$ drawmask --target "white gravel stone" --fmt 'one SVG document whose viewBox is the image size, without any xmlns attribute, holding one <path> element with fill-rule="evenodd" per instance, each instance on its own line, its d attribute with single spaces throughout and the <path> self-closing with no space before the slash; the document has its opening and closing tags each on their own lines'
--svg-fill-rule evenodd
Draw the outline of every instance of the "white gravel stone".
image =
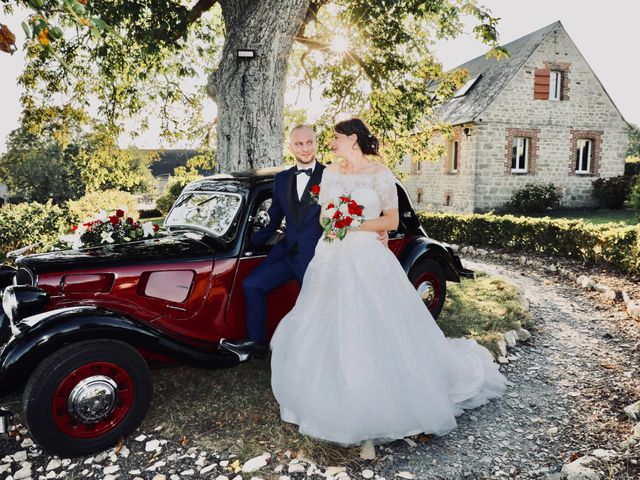
<svg viewBox="0 0 640 480">
<path fill-rule="evenodd" d="M 18 462 L 22 462 L 26 460 L 27 460 L 27 454 L 26 450 L 21 451 L 17 452 L 13 455 L 13 457 L 14 461 Z"/>
<path fill-rule="evenodd" d="M 120 466 L 116 465 L 111 465 L 113 466 L 108 466 L 103 469 L 103 474 L 107 475 L 109 474 L 113 474 L 119 471 L 120 470 Z"/>
<path fill-rule="evenodd" d="M 192 469 L 187 469 L 189 470 L 182 471 L 180 474 L 184 476 L 190 476 L 194 474 L 196 472 Z"/>
<path fill-rule="evenodd" d="M 566 476 L 567 480 L 600 480 L 601 478 L 599 474 L 594 470 L 586 466 L 595 460 L 594 457 L 586 456 L 579 458 L 573 462 L 563 466 L 562 470 L 562 474 Z"/>
<path fill-rule="evenodd" d="M 304 465 L 298 464 L 289 464 L 288 469 L 288 473 L 302 473 L 306 472 L 306 469 Z"/>
<path fill-rule="evenodd" d="M 414 475 L 409 472 L 405 471 L 402 471 L 398 473 L 397 472 L 396 476 L 402 478 L 409 480 L 411 480 L 415 478 Z"/>
<path fill-rule="evenodd" d="M 593 451 L 591 455 L 595 457 L 600 459 L 609 460 L 615 458 L 618 454 L 613 450 L 597 449 Z"/>
<path fill-rule="evenodd" d="M 531 338 L 531 334 L 528 330 L 523 328 L 520 328 L 516 330 L 518 341 L 523 342 L 527 341 Z"/>
<path fill-rule="evenodd" d="M 242 467 L 242 471 L 246 473 L 250 473 L 260 469 L 267 465 L 268 461 L 271 456 L 268 452 L 253 458 L 244 463 Z"/>
<path fill-rule="evenodd" d="M 166 480 L 166 475 L 162 474 L 157 474 L 151 479 L 154 480 Z"/>
<path fill-rule="evenodd" d="M 49 471 L 45 477 L 47 479 L 52 479 L 57 477 L 57 473 L 54 471 Z"/>
<path fill-rule="evenodd" d="M 511 330 L 504 333 L 504 338 L 507 344 L 508 348 L 512 348 L 516 346 L 518 337 L 516 332 L 515 330 Z"/>
<path fill-rule="evenodd" d="M 90 457 L 84 460 L 86 461 L 82 462 L 86 465 L 92 464 L 94 460 L 94 457 Z"/>
<path fill-rule="evenodd" d="M 413 440 L 410 438 L 404 438 L 404 441 L 411 447 L 415 448 L 417 445 L 417 443 Z"/>
<path fill-rule="evenodd" d="M 10 473 L 11 471 L 11 465 L 9 464 L 2 464 L 4 465 L 0 465 L 0 474 L 5 473 Z"/>
<path fill-rule="evenodd" d="M 640 319 L 640 302 L 633 300 L 627 304 L 627 311 L 629 315 L 630 316 L 635 319 Z"/>
<path fill-rule="evenodd" d="M 559 431 L 558 427 L 554 427 L 556 426 L 549 428 L 546 433 L 549 435 L 556 435 Z"/>
<path fill-rule="evenodd" d="M 31 477 L 32 474 L 31 463 L 28 462 L 24 462 L 19 470 L 13 474 L 13 476 L 14 480 L 23 480 Z"/>
<path fill-rule="evenodd" d="M 141 435 L 137 437 L 134 440 L 138 442 L 144 442 L 147 438 L 147 436 L 145 435 Z"/>
<path fill-rule="evenodd" d="M 496 341 L 496 345 L 498 349 L 500 356 L 505 357 L 506 357 L 507 353 L 507 343 L 503 336 Z"/>
<path fill-rule="evenodd" d="M 29 438 L 25 438 L 20 444 L 22 448 L 27 448 L 31 446 L 34 446 L 34 441 Z"/>
<path fill-rule="evenodd" d="M 152 452 L 156 450 L 160 445 L 160 442 L 157 440 L 152 440 L 145 443 L 145 451 L 148 452 Z"/>
<path fill-rule="evenodd" d="M 130 454 L 130 450 L 125 446 L 123 446 L 118 454 L 124 458 L 128 458 Z"/>
<path fill-rule="evenodd" d="M 374 474 L 374 473 L 372 470 L 366 469 L 362 471 L 362 474 L 363 478 L 368 479 L 369 479 L 373 478 Z"/>
<path fill-rule="evenodd" d="M 623 409 L 626 414 L 631 420 L 640 421 L 640 401 L 638 401 L 628 406 Z"/>
<path fill-rule="evenodd" d="M 335 476 L 340 473 L 342 472 L 346 472 L 346 467 L 342 466 L 331 466 L 326 469 L 324 475 L 328 477 L 331 476 Z"/>
<path fill-rule="evenodd" d="M 227 467 L 229 465 L 229 461 L 228 460 L 224 460 L 219 462 L 220 466 L 225 467 Z"/>
<path fill-rule="evenodd" d="M 638 438 L 640 438 L 640 422 L 634 426 L 633 433 L 633 437 Z"/>
<path fill-rule="evenodd" d="M 128 472 L 131 475 L 141 475 L 142 472 L 140 470 L 136 469 L 134 470 L 132 470 Z"/>
<path fill-rule="evenodd" d="M 372 441 L 365 441 L 361 448 L 360 453 L 360 458 L 366 460 L 371 460 L 375 459 L 376 455 L 375 448 Z"/>
<path fill-rule="evenodd" d="M 180 476 L 176 474 L 172 474 L 170 477 L 170 480 L 180 480 Z"/>
<path fill-rule="evenodd" d="M 50 471 L 58 468 L 61 467 L 62 464 L 60 460 L 58 459 L 52 459 L 47 465 L 45 470 L 48 471 Z"/>
<path fill-rule="evenodd" d="M 582 275 L 577 278 L 577 282 L 582 288 L 590 290 L 594 289 L 596 283 L 594 280 L 587 276 Z"/>
<path fill-rule="evenodd" d="M 227 476 L 223 475 L 218 475 L 220 476 L 217 476 L 215 480 L 229 480 Z"/>
<path fill-rule="evenodd" d="M 215 463 L 212 464 L 203 468 L 198 472 L 203 475 L 213 470 L 217 464 Z"/>
<path fill-rule="evenodd" d="M 103 478 L 103 480 L 116 480 L 118 479 L 118 475 L 114 475 L 110 474 L 109 475 L 105 475 Z M 66 474 L 66 472 L 63 472 L 63 474 Z M 61 478 L 60 476 L 59 478 Z M 62 474 L 61 475 L 62 477 Z"/>
</svg>

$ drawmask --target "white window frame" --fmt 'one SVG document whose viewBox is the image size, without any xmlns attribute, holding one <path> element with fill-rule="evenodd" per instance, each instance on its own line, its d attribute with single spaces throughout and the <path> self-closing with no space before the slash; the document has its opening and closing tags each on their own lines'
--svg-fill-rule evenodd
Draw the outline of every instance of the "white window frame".
<svg viewBox="0 0 640 480">
<path fill-rule="evenodd" d="M 557 101 L 561 100 L 562 74 L 562 71 L 552 70 L 550 73 L 549 96 L 549 100 Z"/>
<path fill-rule="evenodd" d="M 575 171 L 576 174 L 591 174 L 591 169 L 593 161 L 593 154 L 594 140 L 589 138 L 580 138 L 576 140 L 576 167 L 582 167 L 582 156 L 583 158 L 585 147 L 587 150 L 587 166 L 586 170 L 581 168 L 576 168 Z"/>
<path fill-rule="evenodd" d="M 529 165 L 530 141 L 530 137 L 513 137 L 512 140 L 511 165 L 512 166 L 511 171 L 513 173 L 528 173 Z M 519 168 L 519 159 L 520 155 L 518 153 L 522 147 L 524 150 L 524 168 Z M 513 167 L 514 161 L 514 154 L 513 150 L 515 147 L 516 151 L 515 168 Z"/>
</svg>

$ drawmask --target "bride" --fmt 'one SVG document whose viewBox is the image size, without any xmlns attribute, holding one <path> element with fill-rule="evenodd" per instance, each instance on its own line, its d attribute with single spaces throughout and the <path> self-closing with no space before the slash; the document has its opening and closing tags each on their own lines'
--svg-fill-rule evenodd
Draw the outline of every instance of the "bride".
<svg viewBox="0 0 640 480">
<path fill-rule="evenodd" d="M 423 432 L 444 435 L 456 427 L 455 417 L 465 409 L 477 407 L 504 393 L 506 381 L 488 351 L 473 340 L 446 338 L 419 297 L 393 253 L 377 240 L 377 232 L 396 229 L 399 221 L 398 202 L 394 176 L 388 168 L 367 157 L 377 154 L 378 142 L 361 120 L 355 118 L 337 124 L 331 148 L 343 163 L 329 165 L 324 171 L 318 200 L 322 207 L 341 195 L 349 195 L 364 207 L 364 220 L 357 231 L 350 231 L 342 241 L 319 242 L 307 270 L 297 304 L 280 323 L 271 340 L 272 387 L 284 421 L 297 424 L 302 434 L 345 445 L 360 444 L 364 441 L 397 439 Z"/>
</svg>

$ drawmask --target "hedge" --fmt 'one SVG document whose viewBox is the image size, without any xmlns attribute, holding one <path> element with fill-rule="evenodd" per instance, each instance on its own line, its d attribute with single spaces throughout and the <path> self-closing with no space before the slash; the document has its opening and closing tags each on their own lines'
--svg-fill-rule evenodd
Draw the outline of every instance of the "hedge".
<svg viewBox="0 0 640 480">
<path fill-rule="evenodd" d="M 563 256 L 594 262 L 604 262 L 620 269 L 625 272 L 640 272 L 640 226 L 621 226 L 614 224 L 606 224 L 596 225 L 578 220 L 520 217 L 509 215 L 479 214 L 451 214 L 418 212 L 420 220 L 428 235 L 436 240 L 489 247 L 494 247 Z"/>
<path fill-rule="evenodd" d="M 91 219 L 100 211 L 104 210 L 110 213 L 118 209 L 124 209 L 127 215 L 136 219 L 138 218 L 137 201 L 136 197 L 130 193 L 113 189 L 112 190 L 98 191 L 90 193 L 77 200 L 72 200 L 67 202 L 67 206 L 70 222 L 75 223 Z"/>
<path fill-rule="evenodd" d="M 50 203 L 42 204 L 35 202 L 12 205 L 6 205 L 0 208 L 0 259 L 4 259 L 8 252 L 40 241 L 49 242 L 54 240 L 69 227 L 67 212 L 62 208 Z"/>
</svg>

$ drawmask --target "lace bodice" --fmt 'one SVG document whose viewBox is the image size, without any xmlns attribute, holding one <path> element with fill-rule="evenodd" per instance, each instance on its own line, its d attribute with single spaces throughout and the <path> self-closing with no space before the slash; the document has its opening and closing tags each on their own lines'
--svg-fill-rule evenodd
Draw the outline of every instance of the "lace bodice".
<svg viewBox="0 0 640 480">
<path fill-rule="evenodd" d="M 342 195 L 350 195 L 360 205 L 364 206 L 363 214 L 366 219 L 377 218 L 383 210 L 398 209 L 398 200 L 394 174 L 388 168 L 375 173 L 345 175 L 325 168 L 323 174 L 319 198 L 319 203 L 324 206 Z"/>
</svg>

